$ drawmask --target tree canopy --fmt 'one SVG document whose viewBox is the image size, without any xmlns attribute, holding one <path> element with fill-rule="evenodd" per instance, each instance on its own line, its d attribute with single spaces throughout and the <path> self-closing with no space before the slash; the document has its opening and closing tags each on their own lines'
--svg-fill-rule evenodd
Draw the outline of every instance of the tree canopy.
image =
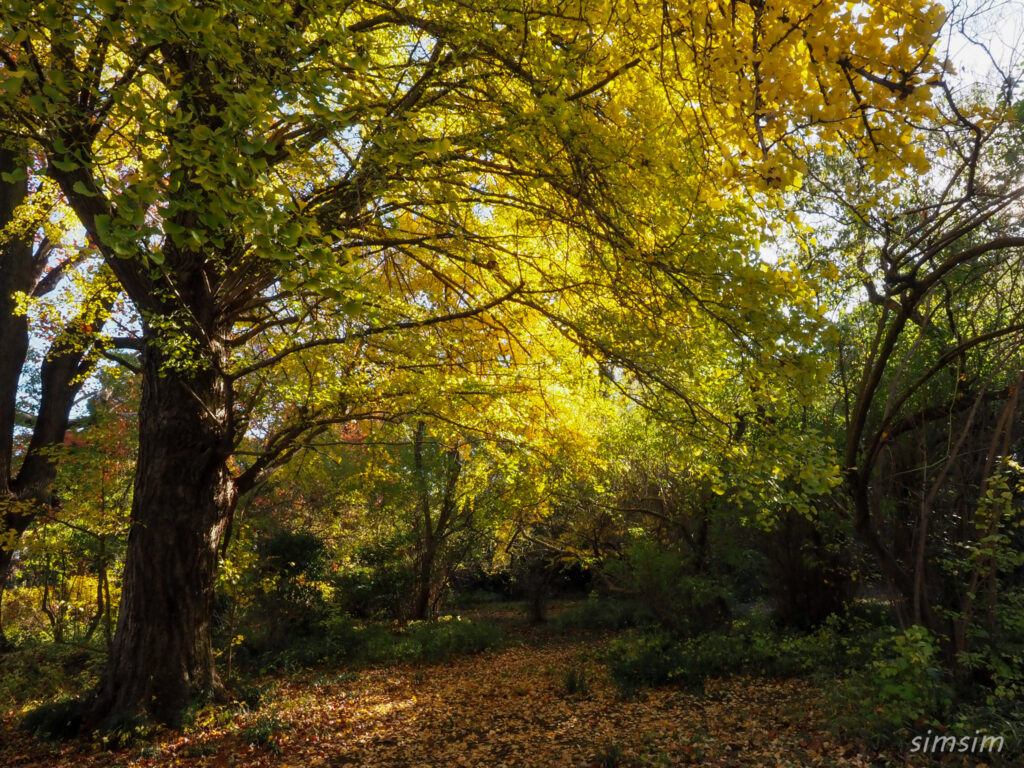
<svg viewBox="0 0 1024 768">
<path fill-rule="evenodd" d="M 213 622 L 218 569 L 238 508 L 295 456 L 384 435 L 402 448 L 335 461 L 339 466 L 389 468 L 351 493 L 369 508 L 387 486 L 399 487 L 415 530 L 421 616 L 439 591 L 432 564 L 475 505 L 539 502 L 544 515 L 504 515 L 506 537 L 584 551 L 572 535 L 640 510 L 692 545 L 683 567 L 705 577 L 708 532 L 727 503 L 747 522 L 777 523 L 793 513 L 818 526 L 842 482 L 853 503 L 852 520 L 894 586 L 920 607 L 924 588 L 880 541 L 870 504 L 871 474 L 895 428 L 947 403 L 932 380 L 984 342 L 1016 340 L 1011 265 L 1001 261 L 982 289 L 972 279 L 1020 238 L 1000 225 L 1020 198 L 1014 186 L 982 182 L 986 143 L 1008 124 L 996 109 L 968 116 L 950 95 L 937 40 L 946 15 L 939 3 L 624 2 L 544 0 L 532 3 L 117 0 L 4 0 L 0 31 L 0 146 L 5 279 L 18 268 L 33 278 L 3 283 L 1 323 L 9 324 L 22 353 L 3 351 L 21 369 L 29 331 L 19 303 L 66 270 L 34 232 L 53 225 L 43 216 L 16 233 L 28 199 L 57 198 L 83 236 L 82 259 L 103 264 L 78 271 L 70 342 L 49 352 L 41 374 L 67 359 L 48 445 L 62 442 L 74 396 L 99 353 L 141 371 L 137 458 L 121 602 L 109 663 L 84 720 L 91 727 L 140 713 L 173 724 L 196 694 L 225 695 L 215 664 Z M 830 385 L 829 356 L 839 341 L 845 428 L 840 451 L 821 403 Z M 6 451 L 4 525 L 15 541 L 34 516 L 11 512 L 21 502 Z M 990 492 L 996 455 L 1008 456 L 1010 408 L 994 424 L 980 495 Z M 132 304 L 118 315 L 129 331 L 98 338 L 120 291 Z M 856 273 L 870 300 L 837 295 L 837 281 Z M 811 226 L 846 216 L 841 233 L 818 244 Z M 993 379 L 975 391 L 978 404 L 1011 384 Z M 954 164 L 932 174 L 944 135 Z M 5 369 L 4 398 L 15 400 L 19 375 Z M 0 433 L 15 435 L 13 411 L 1 406 Z M 940 324 L 942 312 L 971 316 L 970 332 L 960 320 Z M 566 469 L 589 464 L 598 470 L 583 480 Z M 952 179 L 943 192 L 931 188 L 943 172 Z M 923 521 L 914 556 L 927 551 Z M 693 610 L 718 611 L 710 598 Z"/>
</svg>

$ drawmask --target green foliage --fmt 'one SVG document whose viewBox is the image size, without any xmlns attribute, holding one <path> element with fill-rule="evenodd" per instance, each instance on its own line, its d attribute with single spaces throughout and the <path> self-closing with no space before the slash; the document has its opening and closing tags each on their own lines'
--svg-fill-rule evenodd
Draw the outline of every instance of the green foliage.
<svg viewBox="0 0 1024 768">
<path fill-rule="evenodd" d="M 1020 765 L 1024 757 L 1024 701 L 1004 701 L 995 706 L 961 706 L 957 711 L 951 731 L 960 734 L 972 734 L 979 733 L 984 735 L 1001 736 L 1005 739 L 1005 748 L 1002 753 L 989 755 L 989 763 L 1000 768 Z"/>
<path fill-rule="evenodd" d="M 639 536 L 633 542 L 622 559 L 610 561 L 606 567 L 613 581 L 622 585 L 643 610 L 639 613 L 649 613 L 667 631 L 680 636 L 688 635 L 721 627 L 728 623 L 730 616 L 728 604 L 729 592 L 722 580 L 695 573 L 690 558 L 647 537 Z"/>
<path fill-rule="evenodd" d="M 351 563 L 344 565 L 334 578 L 336 606 L 355 617 L 364 618 L 399 618 L 407 606 L 414 579 L 414 573 L 409 553 L 412 542 L 410 535 L 402 533 L 362 545 L 356 550 Z"/>
<path fill-rule="evenodd" d="M 0 655 L 0 701 L 8 702 L 17 707 L 23 707 L 35 702 L 50 701 L 72 697 L 91 687 L 98 678 L 100 668 L 105 660 L 105 654 L 96 647 L 78 647 L 58 644 L 38 639 L 25 639 L 16 649 Z"/>
<path fill-rule="evenodd" d="M 613 630 L 657 625 L 657 618 L 643 601 L 634 599 L 605 596 L 594 591 L 584 600 L 575 602 L 566 610 L 557 616 L 556 623 L 563 627 L 590 630 Z"/>
<path fill-rule="evenodd" d="M 968 685 L 960 684 L 962 700 L 956 713 L 954 730 L 959 733 L 981 733 L 1005 736 L 1009 751 L 1002 756 L 1008 761 L 1024 756 L 1024 589 L 1019 587 L 1006 590 L 999 595 L 995 627 L 984 627 L 976 624 L 968 630 L 972 649 L 958 654 L 959 673 L 968 681 Z"/>
<path fill-rule="evenodd" d="M 265 672 L 274 669 L 292 670 L 334 664 L 358 665 L 417 661 L 440 662 L 455 656 L 473 654 L 502 645 L 506 636 L 500 627 L 487 622 L 470 620 L 455 616 L 444 616 L 434 621 L 412 622 L 406 625 L 356 620 L 346 614 L 335 611 L 324 618 L 308 631 L 287 633 L 280 636 L 278 644 L 271 646 L 246 641 L 239 649 L 239 663 L 248 668 Z"/>
<path fill-rule="evenodd" d="M 413 622 L 396 634 L 398 638 L 393 651 L 384 660 L 428 661 L 433 662 L 445 660 L 453 656 L 478 653 L 498 646 L 504 641 L 504 634 L 498 626 L 484 622 L 473 622 L 459 617 L 445 616 L 435 621 Z"/>
<path fill-rule="evenodd" d="M 678 645 L 672 637 L 665 633 L 649 633 L 629 632 L 614 640 L 609 647 L 606 659 L 612 679 L 624 697 L 631 697 L 639 688 L 663 685 L 673 680 L 681 662 Z"/>
<path fill-rule="evenodd" d="M 577 696 L 587 697 L 590 692 L 590 683 L 586 667 L 582 665 L 574 665 L 566 668 L 563 673 L 562 683 L 564 692 L 570 696 Z"/>
<path fill-rule="evenodd" d="M 886 632 L 869 620 L 849 614 L 841 617 L 834 616 L 812 633 L 781 632 L 765 623 L 752 620 L 739 624 L 731 632 L 711 632 L 683 638 L 665 632 L 635 631 L 625 633 L 611 642 L 606 658 L 611 677 L 623 694 L 629 696 L 642 687 L 677 684 L 696 691 L 703 691 L 707 679 L 741 674 L 781 677 L 800 675 L 834 676 L 848 670 L 860 668 L 872 659 L 878 640 Z"/>
<path fill-rule="evenodd" d="M 320 578 L 324 573 L 327 551 L 325 544 L 318 536 L 309 532 L 299 532 L 281 531 L 260 542 L 259 551 L 262 569 L 292 584 L 302 576 L 311 581 Z"/>
<path fill-rule="evenodd" d="M 149 738 L 153 731 L 153 724 L 148 718 L 141 714 L 126 714 L 118 716 L 106 725 L 105 729 L 94 733 L 93 737 L 110 750 L 121 749 Z"/>
<path fill-rule="evenodd" d="M 272 716 L 260 716 L 256 722 L 243 728 L 240 735 L 243 741 L 250 746 L 258 748 L 269 747 L 275 754 L 281 752 L 277 739 L 279 735 L 286 732 L 291 727 L 288 723 Z"/>
<path fill-rule="evenodd" d="M 76 737 L 81 729 L 84 713 L 84 703 L 79 699 L 67 699 L 38 706 L 25 715 L 20 724 L 22 729 L 42 738 L 57 741 L 63 741 Z"/>
<path fill-rule="evenodd" d="M 64 741 L 76 738 L 82 735 L 82 728 L 87 706 L 86 700 L 79 698 L 70 698 L 36 706 L 21 719 L 20 728 L 46 740 Z M 92 734 L 93 738 L 109 749 L 117 749 L 125 747 L 145 738 L 151 733 L 152 725 L 145 717 L 135 714 L 123 714 L 106 724 L 105 728 Z"/>
<path fill-rule="evenodd" d="M 223 645 L 230 646 L 234 657 L 236 646 L 244 645 L 244 649 L 237 650 L 260 656 L 272 656 L 295 646 L 296 642 L 316 634 L 319 626 L 328 617 L 331 586 L 323 577 L 326 568 L 328 549 L 322 539 L 312 533 L 283 530 L 256 542 L 255 555 L 244 568 L 237 568 L 234 562 L 224 562 L 217 608 Z"/>
<path fill-rule="evenodd" d="M 836 724 L 840 731 L 864 735 L 876 745 L 905 742 L 910 726 L 938 722 L 950 714 L 953 696 L 952 681 L 942 662 L 937 641 L 924 627 L 915 626 L 901 632 L 895 630 L 875 645 L 874 659 L 861 670 L 853 672 L 834 692 L 832 698 Z"/>
<path fill-rule="evenodd" d="M 243 685 L 236 686 L 233 692 L 234 699 L 239 708 L 250 711 L 258 710 L 262 703 L 266 694 L 266 687 L 255 685 Z"/>
</svg>

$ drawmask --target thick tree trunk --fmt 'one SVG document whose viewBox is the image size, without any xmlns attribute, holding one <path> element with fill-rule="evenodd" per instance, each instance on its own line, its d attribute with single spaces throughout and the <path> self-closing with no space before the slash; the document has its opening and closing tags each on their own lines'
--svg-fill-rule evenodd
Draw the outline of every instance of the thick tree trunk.
<svg viewBox="0 0 1024 768">
<path fill-rule="evenodd" d="M 236 501 L 236 490 L 226 462 L 232 449 L 230 387 L 215 365 L 183 373 L 170 368 L 162 354 L 150 342 L 143 356 L 143 390 L 139 415 L 139 445 L 131 523 L 119 614 L 110 660 L 91 703 L 86 725 L 102 727 L 123 716 L 144 715 L 164 724 L 177 724 L 186 705 L 197 697 L 224 695 L 215 667 L 212 631 L 213 600 L 219 545 L 228 526 Z"/>
</svg>

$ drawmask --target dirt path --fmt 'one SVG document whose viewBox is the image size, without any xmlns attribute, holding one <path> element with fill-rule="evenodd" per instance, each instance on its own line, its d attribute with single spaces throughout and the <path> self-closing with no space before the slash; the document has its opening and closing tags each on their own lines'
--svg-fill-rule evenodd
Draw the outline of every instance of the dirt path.
<svg viewBox="0 0 1024 768">
<path fill-rule="evenodd" d="M 231 766 L 415 768 L 419 766 L 491 768 L 513 767 L 566 768 L 625 766 L 868 766 L 871 761 L 849 746 L 834 744 L 818 724 L 819 696 L 809 684 L 799 681 L 734 680 L 712 684 L 703 698 L 671 689 L 654 690 L 628 702 L 620 699 L 595 660 L 595 644 L 580 642 L 537 647 L 519 646 L 430 666 L 403 666 L 280 682 L 257 713 L 203 713 L 185 734 L 160 733 L 148 744 L 110 753 L 90 744 L 50 748 L 12 730 L 9 721 L 0 735 L 0 765 L 10 768 L 77 766 L 92 768 L 128 768 L 184 766 L 226 768 Z M 584 667 L 588 690 L 571 695 L 566 692 L 566 670 Z"/>
</svg>

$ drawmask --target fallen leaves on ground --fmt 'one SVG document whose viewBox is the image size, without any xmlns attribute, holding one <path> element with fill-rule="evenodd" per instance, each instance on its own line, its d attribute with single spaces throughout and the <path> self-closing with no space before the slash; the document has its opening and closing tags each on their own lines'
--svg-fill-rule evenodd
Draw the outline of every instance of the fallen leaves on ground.
<svg viewBox="0 0 1024 768">
<path fill-rule="evenodd" d="M 184 733 L 159 733 L 150 743 L 111 753 L 88 743 L 50 747 L 14 730 L 14 721 L 8 718 L 0 745 L 0 765 L 10 768 L 77 766 L 84 768 L 153 768 L 177 766 L 200 768 L 286 768 L 364 766 L 376 768 L 410 768 L 442 766 L 458 768 L 602 768 L 606 766 L 749 766 L 753 768 L 821 766 L 852 768 L 879 764 L 850 745 L 836 743 L 822 725 L 821 694 L 808 681 L 745 679 L 712 682 L 702 697 L 669 687 L 646 692 L 624 701 L 603 674 L 595 642 L 582 641 L 542 646 L 518 646 L 434 665 L 407 665 L 349 673 L 324 674 L 280 682 L 260 711 L 228 715 L 212 711 Z M 567 694 L 565 676 L 568 669 L 585 669 L 585 691 Z"/>
</svg>

